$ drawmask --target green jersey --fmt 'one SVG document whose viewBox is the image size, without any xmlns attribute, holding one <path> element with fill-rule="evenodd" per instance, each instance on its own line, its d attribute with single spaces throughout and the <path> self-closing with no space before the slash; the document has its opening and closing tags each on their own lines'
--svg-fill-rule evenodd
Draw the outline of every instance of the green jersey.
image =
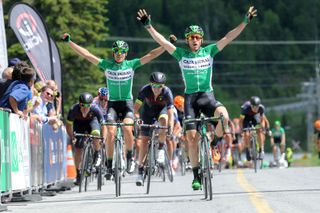
<svg viewBox="0 0 320 213">
<path fill-rule="evenodd" d="M 188 50 L 177 47 L 175 51 L 171 54 L 178 60 L 185 86 L 185 93 L 190 94 L 198 92 L 209 92 L 213 91 L 212 84 L 211 85 L 213 66 L 213 58 L 219 51 L 216 44 L 212 44 L 202 48 L 201 48 L 195 53 Z"/>
<path fill-rule="evenodd" d="M 131 100 L 133 99 L 132 92 L 133 79 L 134 75 L 134 70 L 142 65 L 139 59 L 128 60 L 124 60 L 122 63 L 118 63 L 113 60 L 101 59 L 97 66 L 104 71 L 106 77 L 107 85 L 109 89 L 109 101 L 120 101 Z"/>
</svg>

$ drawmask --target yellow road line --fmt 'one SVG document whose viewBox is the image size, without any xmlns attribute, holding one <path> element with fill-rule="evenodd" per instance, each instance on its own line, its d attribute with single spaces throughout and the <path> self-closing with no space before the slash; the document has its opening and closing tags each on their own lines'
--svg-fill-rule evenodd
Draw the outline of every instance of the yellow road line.
<svg viewBox="0 0 320 213">
<path fill-rule="evenodd" d="M 251 185 L 248 182 L 244 176 L 243 171 L 239 169 L 238 170 L 237 180 L 241 187 L 247 192 L 249 192 L 249 197 L 252 203 L 255 207 L 259 213 L 272 213 L 273 211 L 266 201 L 263 198 L 260 192 L 259 194 L 258 191 Z"/>
</svg>

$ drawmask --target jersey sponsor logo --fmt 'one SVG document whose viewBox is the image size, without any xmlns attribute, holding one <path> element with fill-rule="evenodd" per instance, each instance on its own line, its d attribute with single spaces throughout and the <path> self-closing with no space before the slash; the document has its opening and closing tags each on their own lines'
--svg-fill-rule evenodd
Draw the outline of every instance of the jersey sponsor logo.
<svg viewBox="0 0 320 213">
<path fill-rule="evenodd" d="M 208 69 L 212 66 L 210 58 L 210 56 L 204 56 L 206 57 L 191 58 L 187 58 L 183 57 L 181 61 L 181 66 L 183 70 L 191 70 L 204 69 Z"/>
<path fill-rule="evenodd" d="M 104 72 L 106 72 L 106 76 L 108 80 L 117 81 L 125 81 L 129 80 L 133 78 L 133 69 L 121 70 L 116 70 L 118 71 L 112 70 L 108 70 L 108 69 Z"/>
</svg>

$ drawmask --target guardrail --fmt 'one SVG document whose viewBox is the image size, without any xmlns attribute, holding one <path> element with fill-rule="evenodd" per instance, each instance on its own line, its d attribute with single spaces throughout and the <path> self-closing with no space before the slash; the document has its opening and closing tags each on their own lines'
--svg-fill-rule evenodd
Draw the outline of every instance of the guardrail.
<svg viewBox="0 0 320 213">
<path fill-rule="evenodd" d="M 36 121 L 24 120 L 20 119 L 18 115 L 9 112 L 5 110 L 0 109 L 0 207 L 2 198 L 5 197 L 10 200 L 16 194 L 24 195 L 26 194 L 30 195 L 34 192 L 39 192 L 59 183 L 67 181 L 66 171 L 67 155 L 67 135 L 64 125 L 55 130 L 48 124 L 42 125 Z"/>
</svg>

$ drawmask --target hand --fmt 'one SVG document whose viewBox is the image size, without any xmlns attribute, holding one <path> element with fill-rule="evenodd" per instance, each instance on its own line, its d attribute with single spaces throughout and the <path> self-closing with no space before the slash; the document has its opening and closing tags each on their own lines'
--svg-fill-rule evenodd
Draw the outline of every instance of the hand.
<svg viewBox="0 0 320 213">
<path fill-rule="evenodd" d="M 175 35 L 171 34 L 169 37 L 170 43 L 174 44 L 175 43 L 177 42 L 177 37 Z"/>
<path fill-rule="evenodd" d="M 150 27 L 151 25 L 151 15 L 148 15 L 146 11 L 144 9 L 140 9 L 137 14 L 138 15 L 137 18 L 145 27 Z"/>
<path fill-rule="evenodd" d="M 170 136 L 172 135 L 173 131 L 172 127 L 170 126 L 168 126 L 168 130 L 167 135 Z"/>
<path fill-rule="evenodd" d="M 252 6 L 251 6 L 246 14 L 243 22 L 246 24 L 250 23 L 252 19 L 252 18 L 257 16 L 257 10 Z"/>
<path fill-rule="evenodd" d="M 67 33 L 64 33 L 63 37 L 62 35 L 62 40 L 67 43 L 69 43 L 71 40 L 71 35 Z"/>
</svg>

